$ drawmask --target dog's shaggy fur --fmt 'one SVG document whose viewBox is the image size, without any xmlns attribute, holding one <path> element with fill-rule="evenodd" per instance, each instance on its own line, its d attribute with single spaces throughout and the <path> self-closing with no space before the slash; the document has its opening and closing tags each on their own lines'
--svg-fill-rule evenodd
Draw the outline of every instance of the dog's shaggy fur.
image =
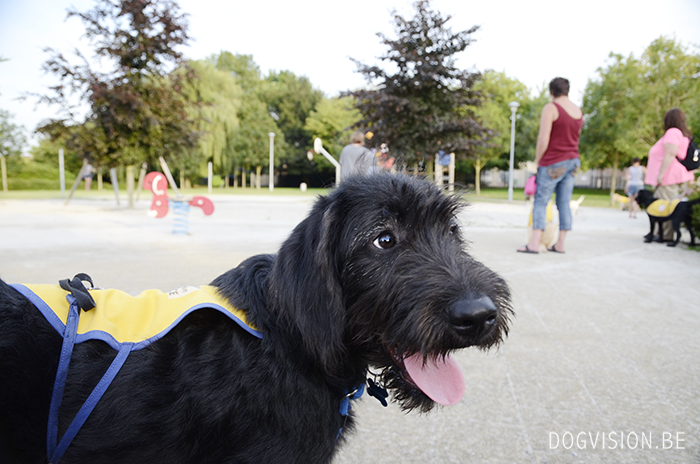
<svg viewBox="0 0 700 464">
<path fill-rule="evenodd" d="M 260 341 L 214 310 L 200 310 L 189 316 L 163 338 L 131 355 L 62 458 L 61 463 L 328 463 L 353 426 L 353 417 L 339 414 L 342 399 L 369 375 L 406 409 L 430 410 L 435 403 L 414 384 L 403 364 L 403 357 L 420 352 L 427 362 L 469 345 L 488 349 L 504 338 L 511 313 L 509 290 L 503 279 L 468 255 L 456 216 L 462 205 L 457 197 L 444 195 L 428 181 L 386 174 L 349 179 L 327 196 L 318 199 L 308 217 L 298 225 L 276 255 L 253 256 L 212 283 L 265 334 Z M 0 281 L 0 462 L 46 463 L 47 415 L 62 339 L 34 306 L 11 287 Z M 104 342 L 92 340 L 75 345 L 60 413 L 59 439 L 116 354 Z"/>
<path fill-rule="evenodd" d="M 670 215 L 662 217 L 652 215 L 647 212 L 650 222 L 650 232 L 644 236 L 644 241 L 648 243 L 652 241 L 663 242 L 663 223 L 670 220 L 675 233 L 675 239 L 666 244 L 672 247 L 679 243 L 681 236 L 680 226 L 684 223 L 690 234 L 691 238 L 690 245 L 695 246 L 695 234 L 692 225 L 692 211 L 695 204 L 700 203 L 700 199 L 690 201 L 683 201 L 679 202 L 675 209 Z M 636 196 L 636 201 L 641 207 L 646 209 L 650 205 L 657 200 L 649 190 L 640 190 Z M 657 223 L 659 235 L 654 238 L 654 230 Z"/>
</svg>

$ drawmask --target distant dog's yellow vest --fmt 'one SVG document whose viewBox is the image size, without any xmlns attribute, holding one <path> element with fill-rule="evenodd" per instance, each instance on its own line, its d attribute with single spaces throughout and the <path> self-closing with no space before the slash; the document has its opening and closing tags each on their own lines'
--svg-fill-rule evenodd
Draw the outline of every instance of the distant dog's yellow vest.
<svg viewBox="0 0 700 464">
<path fill-rule="evenodd" d="M 550 200 L 547 204 L 546 209 L 546 223 L 549 223 L 553 221 L 553 205 L 551 201 Z M 531 208 L 528 223 L 528 227 L 531 227 L 533 223 L 533 211 Z"/>
<path fill-rule="evenodd" d="M 671 200 L 673 201 L 658 199 L 651 203 L 647 208 L 647 213 L 652 216 L 657 217 L 667 217 L 671 215 L 677 206 L 680 201 L 679 199 Z"/>
<path fill-rule="evenodd" d="M 96 303 L 96 308 L 81 312 L 77 332 L 76 343 L 91 339 L 101 339 L 118 350 L 120 344 L 131 343 L 135 345 L 132 350 L 141 348 L 160 338 L 180 322 L 183 318 L 197 309 L 208 308 L 218 310 L 233 320 L 252 335 L 262 338 L 262 333 L 247 322 L 245 313 L 231 306 L 226 299 L 219 295 L 217 288 L 210 286 L 186 287 L 167 293 L 156 290 L 148 290 L 135 297 L 119 290 L 111 289 L 96 289 L 88 291 Z M 15 287 L 32 301 L 57 330 L 62 333 L 68 316 L 70 304 L 66 298 L 68 292 L 57 285 L 15 285 Z M 23 291 L 22 286 L 30 292 Z"/>
</svg>

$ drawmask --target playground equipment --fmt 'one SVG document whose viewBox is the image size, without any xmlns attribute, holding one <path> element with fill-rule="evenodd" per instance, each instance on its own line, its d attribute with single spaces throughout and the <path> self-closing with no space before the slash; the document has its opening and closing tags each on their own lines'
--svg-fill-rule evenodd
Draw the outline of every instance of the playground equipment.
<svg viewBox="0 0 700 464">
<path fill-rule="evenodd" d="M 453 153 L 448 154 L 441 150 L 440 150 L 435 158 L 435 165 L 434 172 L 436 185 L 442 189 L 446 180 L 448 183 L 447 185 L 449 193 L 454 191 L 455 173 L 455 154 Z M 446 166 L 448 170 L 448 175 L 444 176 L 444 169 Z"/>
<path fill-rule="evenodd" d="M 323 147 L 322 141 L 319 137 L 314 140 L 314 147 L 313 151 L 318 154 L 322 154 L 334 165 L 336 172 L 336 181 L 335 185 L 337 186 L 340 184 L 341 176 L 341 166 Z M 312 152 L 310 150 L 307 154 L 310 161 L 312 160 L 313 156 Z"/>
<path fill-rule="evenodd" d="M 87 159 L 83 159 L 83 164 L 74 182 L 66 200 L 64 204 L 66 206 L 68 205 L 75 191 L 84 177 L 92 173 L 93 169 L 91 165 L 88 163 Z M 63 152 L 64 151 L 60 150 L 59 157 L 60 168 L 62 168 L 63 156 Z M 65 188 L 64 180 L 62 177 L 62 195 Z M 117 194 L 117 204 L 119 204 L 119 199 Z M 116 177 L 116 170 L 115 172 L 115 179 Z"/>
<path fill-rule="evenodd" d="M 190 206 L 200 207 L 206 216 L 211 215 L 214 211 L 214 203 L 209 199 L 202 196 L 195 196 L 189 200 L 184 197 L 179 191 L 164 159 L 161 156 L 160 161 L 164 173 L 155 171 L 147 174 L 144 180 L 144 188 L 151 190 L 153 194 L 153 198 L 150 209 L 148 213 L 151 217 L 160 218 L 165 217 L 171 206 L 173 210 L 174 220 L 173 234 L 189 235 L 189 214 Z M 167 194 L 168 184 L 172 187 L 176 194 L 176 199 L 170 199 Z"/>
</svg>

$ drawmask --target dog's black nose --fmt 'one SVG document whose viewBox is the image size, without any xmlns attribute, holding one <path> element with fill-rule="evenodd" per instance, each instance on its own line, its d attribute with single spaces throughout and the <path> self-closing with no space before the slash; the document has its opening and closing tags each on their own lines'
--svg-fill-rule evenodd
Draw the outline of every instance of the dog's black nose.
<svg viewBox="0 0 700 464">
<path fill-rule="evenodd" d="M 471 296 L 463 298 L 454 303 L 449 310 L 449 319 L 453 326 L 461 332 L 473 332 L 477 333 L 483 330 L 487 330 L 495 325 L 498 312 L 496 306 L 490 298 L 484 295 L 471 295 Z"/>
</svg>

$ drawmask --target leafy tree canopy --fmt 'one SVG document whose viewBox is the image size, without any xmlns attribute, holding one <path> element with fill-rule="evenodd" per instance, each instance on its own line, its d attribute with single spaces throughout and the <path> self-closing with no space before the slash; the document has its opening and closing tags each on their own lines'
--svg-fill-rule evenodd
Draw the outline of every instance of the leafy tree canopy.
<svg viewBox="0 0 700 464">
<path fill-rule="evenodd" d="M 480 191 L 480 172 L 482 168 L 495 167 L 508 170 L 510 157 L 511 127 L 511 117 L 510 102 L 516 102 L 520 105 L 517 111 L 514 159 L 516 167 L 521 162 L 534 159 L 540 112 L 549 99 L 542 91 L 536 98 L 531 95 L 530 89 L 518 80 L 507 76 L 504 72 L 489 70 L 483 74 L 482 79 L 475 84 L 474 88 L 483 95 L 484 100 L 481 106 L 474 108 L 474 112 L 485 130 L 482 136 L 483 144 L 476 146 L 472 156 L 471 163 L 475 169 L 476 189 L 478 195 Z"/>
<path fill-rule="evenodd" d="M 481 80 L 475 84 L 474 88 L 481 93 L 484 99 L 482 105 L 474 109 L 474 112 L 487 130 L 484 134 L 485 144 L 475 151 L 475 156 L 487 161 L 496 159 L 505 153 L 509 153 L 511 125 L 511 112 L 509 102 L 517 102 L 522 106 L 528 104 L 531 99 L 529 95 L 529 89 L 522 83 L 516 79 L 509 78 L 505 73 L 489 70 L 484 73 Z M 522 112 L 521 107 L 517 111 Z M 516 126 L 520 125 L 520 120 Z"/>
<path fill-rule="evenodd" d="M 274 120 L 279 130 L 275 143 L 283 141 L 285 150 L 277 159 L 285 174 L 309 174 L 317 171 L 314 167 L 306 158 L 306 154 L 313 144 L 312 136 L 305 128 L 306 121 L 311 112 L 323 97 L 322 92 L 314 88 L 308 78 L 304 76 L 297 76 L 290 71 L 272 71 L 263 80 L 260 88 L 259 97 L 265 104 L 269 114 Z"/>
<path fill-rule="evenodd" d="M 389 50 L 379 59 L 389 63 L 387 68 L 365 65 L 354 59 L 360 73 L 364 75 L 371 88 L 344 93 L 355 97 L 362 119 L 357 126 L 372 129 L 378 143 L 387 142 L 391 148 L 392 154 L 410 162 L 433 154 L 440 148 L 448 152 L 453 151 L 462 156 L 473 153 L 475 146 L 482 143 L 484 130 L 471 109 L 480 105 L 481 98 L 474 85 L 480 77 L 479 73 L 460 70 L 455 65 L 455 55 L 465 50 L 472 41 L 471 36 L 479 27 L 454 33 L 446 25 L 450 18 L 430 9 L 430 1 L 422 0 L 415 3 L 415 16 L 408 20 L 394 12 L 394 28 L 398 37 L 392 40 L 381 33 L 377 34 Z"/>
<path fill-rule="evenodd" d="M 315 109 L 310 114 L 306 121 L 305 128 L 311 135 L 313 140 L 317 137 L 321 138 L 324 144 L 325 149 L 331 154 L 337 157 L 344 146 L 350 142 L 350 136 L 353 131 L 353 127 L 360 119 L 360 113 L 355 107 L 355 100 L 351 97 L 341 97 L 339 98 L 324 98 L 317 104 Z"/>
<path fill-rule="evenodd" d="M 4 156 L 21 154 L 25 144 L 26 144 L 26 139 L 23 126 L 18 126 L 12 122 L 13 115 L 7 111 L 0 109 L 0 155 Z M 9 60 L 0 56 L 0 63 Z"/>
<path fill-rule="evenodd" d="M 274 120 L 270 115 L 264 103 L 256 99 L 244 100 L 239 112 L 242 122 L 238 130 L 235 134 L 233 142 L 235 149 L 239 156 L 239 165 L 247 167 L 269 165 L 269 160 L 270 132 L 275 133 L 275 161 L 277 165 L 286 152 L 286 145 L 285 140 Z"/>
<path fill-rule="evenodd" d="M 270 113 L 283 133 L 290 149 L 304 156 L 307 150 L 312 144 L 310 135 L 304 128 L 307 118 L 318 102 L 322 99 L 323 95 L 321 91 L 314 89 L 308 78 L 304 76 L 297 76 L 290 71 L 271 72 L 264 80 L 261 92 L 261 98 L 267 105 Z"/>
<path fill-rule="evenodd" d="M 21 155 L 21 154 L 26 143 L 26 138 L 24 132 L 24 128 L 13 123 L 12 120 L 12 116 L 9 112 L 0 109 L 0 155 L 4 156 L 13 155 Z"/>
<path fill-rule="evenodd" d="M 193 157 L 202 164 L 208 161 L 212 161 L 216 172 L 231 173 L 233 168 L 236 164 L 235 155 L 232 145 L 232 140 L 240 124 L 239 113 L 243 99 L 243 91 L 230 74 L 214 67 L 210 61 L 190 61 L 187 66 L 197 74 L 198 79 L 190 81 L 186 87 L 185 94 L 189 100 L 198 103 L 191 108 L 193 119 L 197 121 L 200 134 L 197 150 L 199 156 Z"/>
<path fill-rule="evenodd" d="M 246 94 L 251 94 L 259 92 L 262 79 L 260 68 L 254 61 L 252 55 L 233 54 L 227 51 L 223 51 L 217 55 L 213 55 L 207 59 L 218 68 L 217 69 L 228 72 L 232 75 L 237 83 L 242 87 Z"/>
<path fill-rule="evenodd" d="M 691 128 L 700 126 L 700 54 L 669 38 L 661 37 L 652 42 L 640 58 L 611 53 L 605 66 L 598 69 L 598 78 L 588 82 L 584 94 L 583 108 L 585 119 L 581 140 L 581 149 L 584 160 L 590 167 L 620 166 L 629 164 L 632 158 L 646 156 L 650 148 L 663 133 L 663 116 L 670 108 L 679 107 L 686 113 Z"/>
<path fill-rule="evenodd" d="M 53 94 L 39 97 L 41 102 L 60 105 L 64 118 L 46 121 L 38 130 L 54 138 L 63 136 L 70 148 L 89 156 L 98 164 L 113 166 L 120 164 L 135 164 L 145 160 L 153 162 L 161 155 L 171 159 L 187 155 L 186 151 L 195 147 L 197 136 L 196 128 L 186 111 L 187 103 L 182 95 L 183 77 L 194 77 L 190 74 L 168 72 L 181 63 L 183 57 L 177 48 L 188 41 L 185 16 L 179 13 L 177 5 L 173 1 L 141 0 L 97 0 L 97 5 L 86 13 L 70 9 L 67 17 L 77 16 L 85 24 L 87 37 L 101 63 L 113 66 L 107 73 L 96 70 L 80 52 L 75 51 L 83 64 L 73 65 L 60 53 L 49 48 L 50 57 L 44 65 L 44 70 L 57 76 L 61 83 L 51 88 Z M 84 119 L 78 120 L 71 96 L 88 105 L 90 109 Z"/>
<path fill-rule="evenodd" d="M 287 146 L 284 135 L 268 108 L 268 104 L 263 101 L 262 97 L 265 84 L 258 66 L 250 55 L 233 54 L 227 51 L 223 51 L 218 55 L 213 55 L 208 60 L 215 65 L 217 69 L 227 74 L 243 90 L 243 98 L 237 106 L 237 116 L 240 122 L 237 128 L 231 133 L 230 148 L 234 154 L 234 165 L 248 168 L 252 166 L 259 167 L 269 165 L 269 148 L 270 142 L 269 133 L 275 133 L 275 163 L 285 156 Z"/>
</svg>

